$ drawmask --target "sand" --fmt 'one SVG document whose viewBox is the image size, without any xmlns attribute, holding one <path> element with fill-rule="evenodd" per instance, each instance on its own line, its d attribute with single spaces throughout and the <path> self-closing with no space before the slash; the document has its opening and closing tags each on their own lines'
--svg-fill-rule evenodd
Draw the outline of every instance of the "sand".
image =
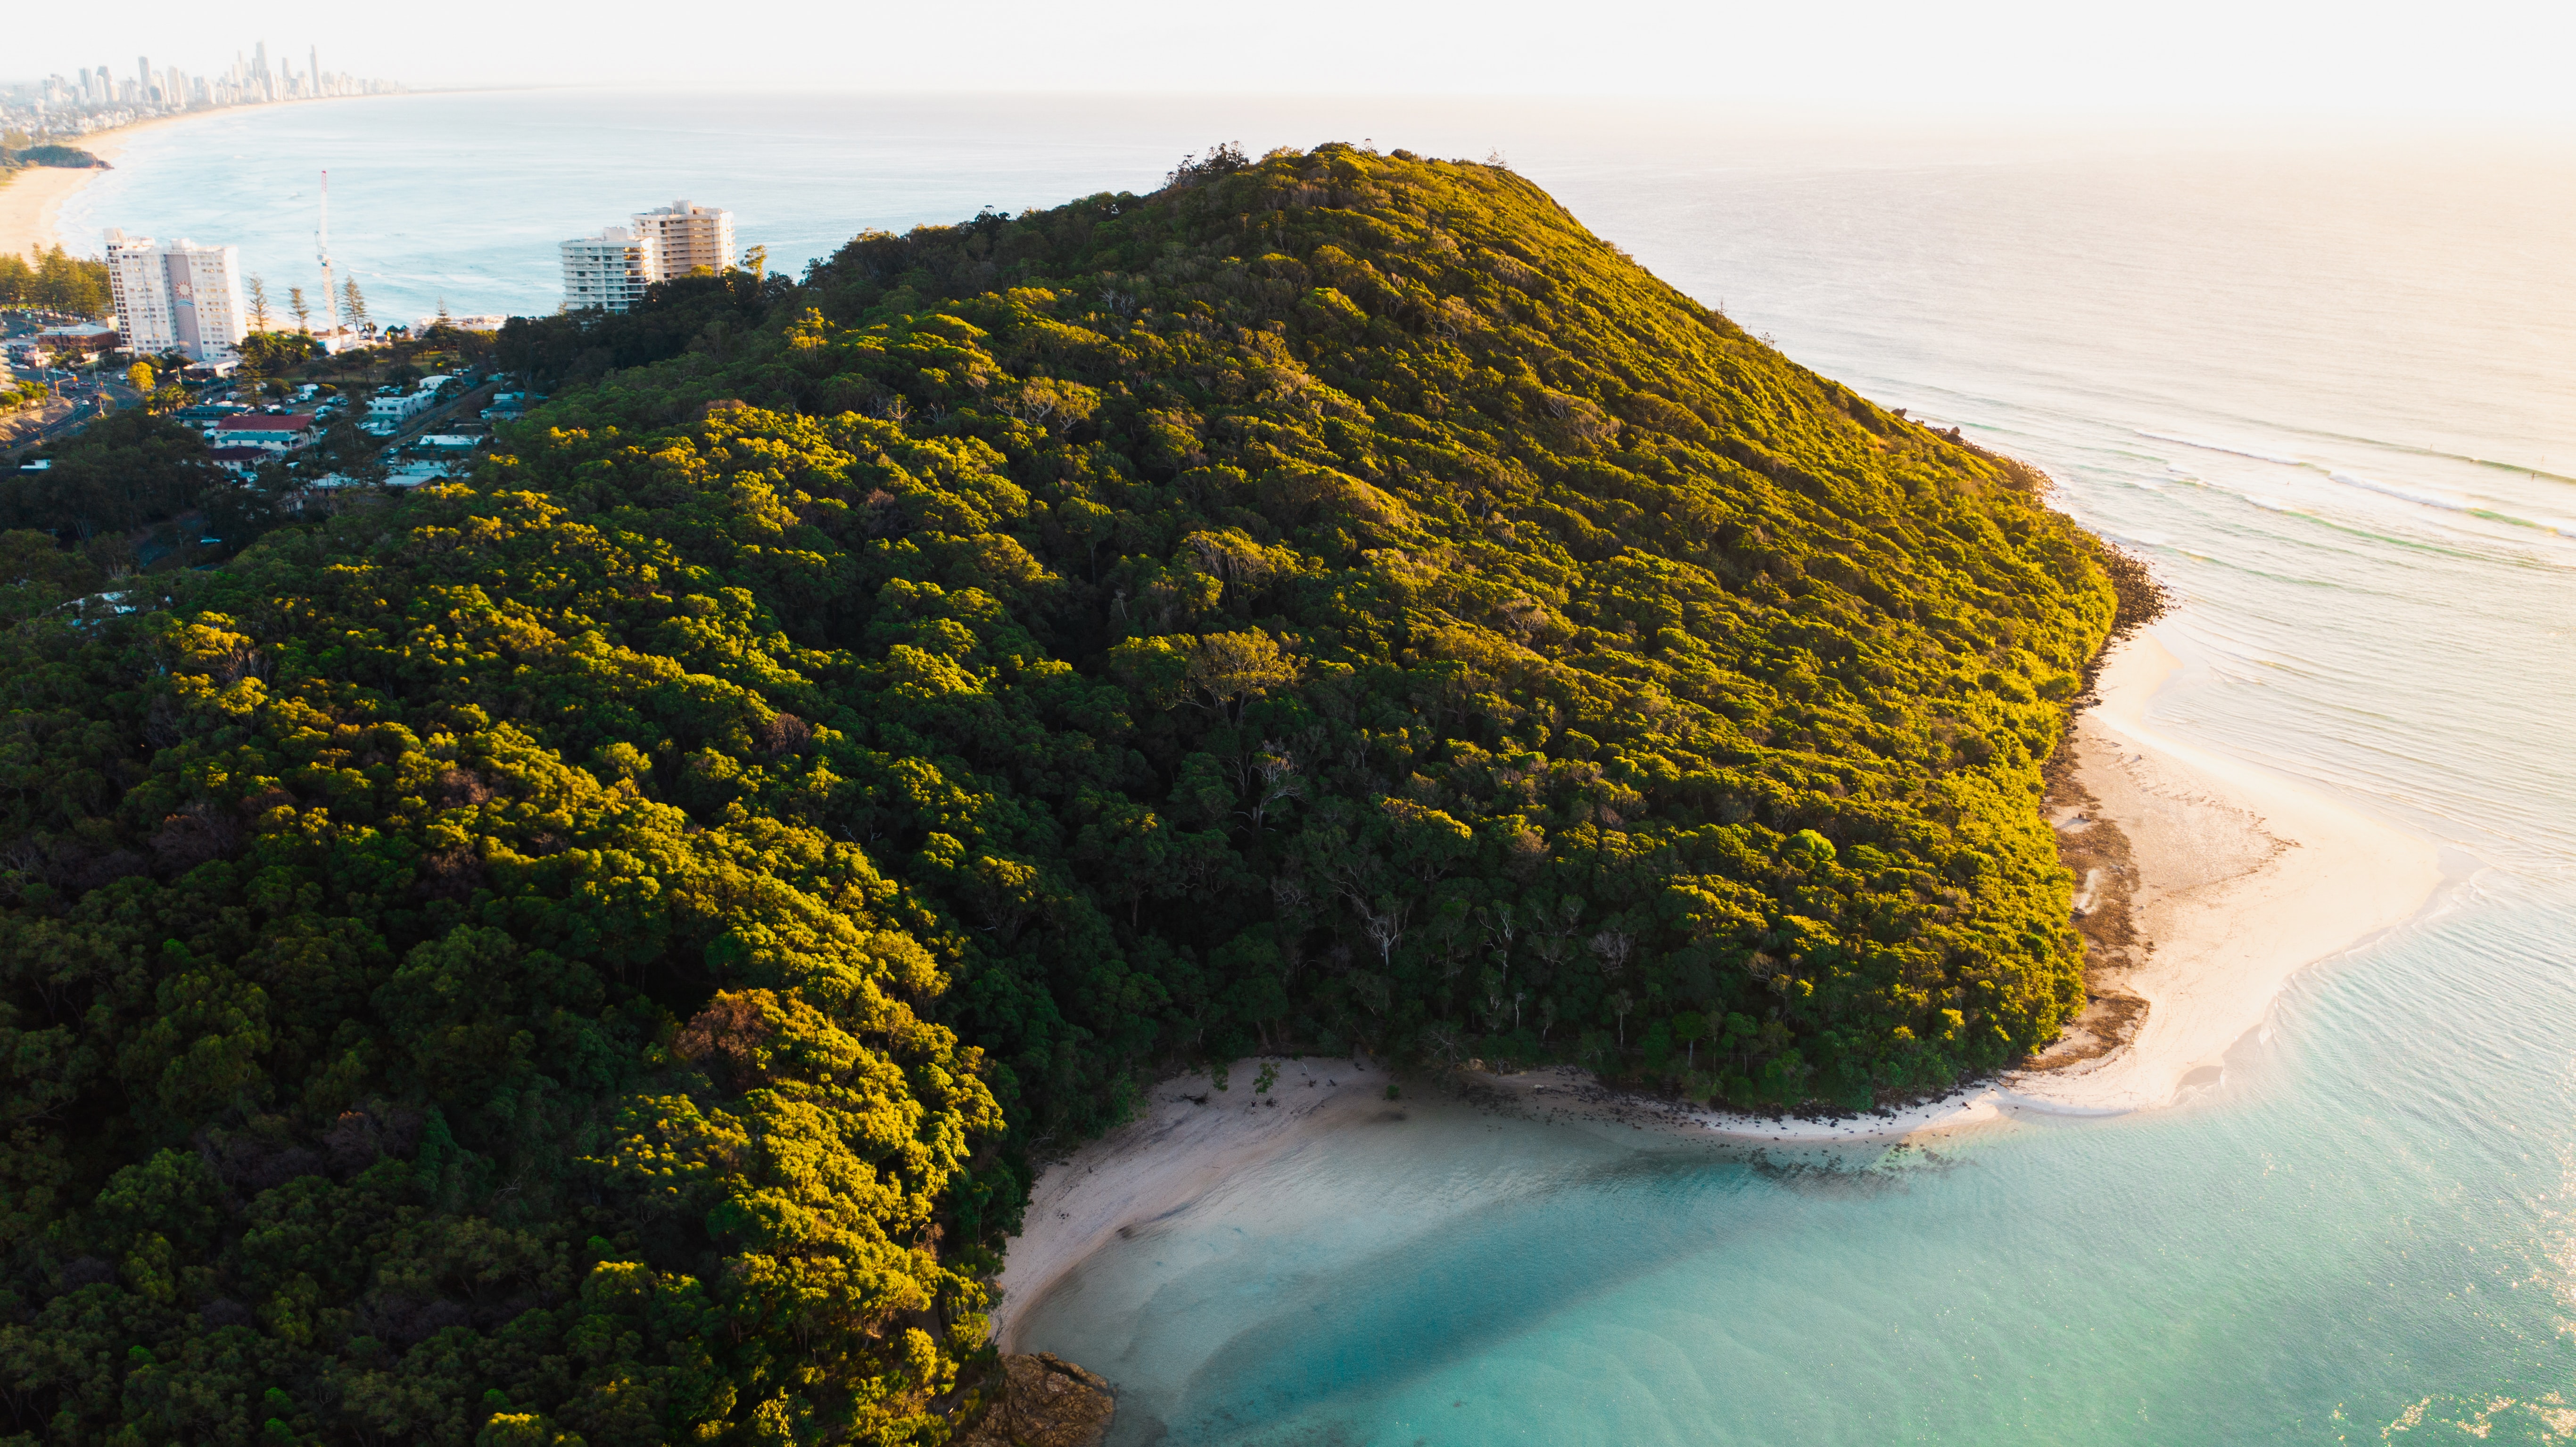
<svg viewBox="0 0 2576 1447">
<path fill-rule="evenodd" d="M 1372 1121 L 1386 1106 L 1387 1071 L 1339 1057 L 1239 1061 L 1230 1072 L 1228 1091 L 1215 1091 L 1206 1074 L 1172 1078 L 1153 1089 L 1141 1118 L 1042 1169 L 1020 1235 L 1010 1242 L 992 1320 L 995 1339 L 1005 1351 L 1016 1351 L 1016 1322 L 1075 1265 L 1126 1229 L 1176 1215 L 1235 1172 L 1310 1146 L 1339 1130 Z M 1276 1065 L 1280 1075 L 1267 1096 L 1254 1089 L 1263 1064 Z"/>
<path fill-rule="evenodd" d="M 2098 675 L 2097 702 L 2077 719 L 2072 776 L 2092 813 L 2121 831 L 2116 880 L 2088 868 L 2078 896 L 2093 907 L 2115 894 L 2143 943 L 2101 953 L 2108 965 L 2088 983 L 2098 1001 L 2068 1045 L 2032 1068 L 1909 1107 L 1836 1120 L 1754 1117 L 1614 1092 L 1574 1067 L 1460 1077 L 1471 1097 L 1536 1118 L 1624 1134 L 1644 1130 L 1760 1145 L 1823 1146 L 2008 1126 L 2024 1115 L 2109 1116 L 2159 1108 L 2223 1083 L 2226 1053 L 2260 1028 L 2294 975 L 2414 916 L 2443 880 L 2436 847 L 2309 786 L 2159 734 L 2144 721 L 2147 704 L 2180 665 L 2151 631 L 2119 646 Z M 1212 1092 L 1204 1075 L 1168 1081 L 1153 1092 L 1147 1116 L 1042 1171 L 1021 1237 L 1010 1242 L 994 1327 L 1006 1351 L 1024 1309 L 1121 1230 L 1185 1211 L 1235 1171 L 1303 1149 L 1327 1149 L 1333 1132 L 1369 1121 L 1382 1105 L 1386 1074 L 1342 1061 L 1281 1061 L 1280 1108 L 1251 1103 L 1252 1066 L 1235 1068 L 1231 1092 Z M 2096 820 L 2071 816 L 2058 827 L 2079 831 Z"/>
</svg>

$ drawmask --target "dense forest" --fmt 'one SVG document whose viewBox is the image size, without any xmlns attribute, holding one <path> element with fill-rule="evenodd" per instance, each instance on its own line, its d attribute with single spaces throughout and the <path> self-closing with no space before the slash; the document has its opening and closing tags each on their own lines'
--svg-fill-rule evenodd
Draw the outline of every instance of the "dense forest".
<svg viewBox="0 0 2576 1447">
<path fill-rule="evenodd" d="M 1656 280 L 1507 170 L 1336 146 L 1186 162 L 1163 190 L 854 241 L 794 284 L 739 276 L 673 284 L 637 315 L 514 325 L 501 355 L 561 388 L 473 481 L 275 531 L 222 569 L 127 579 L 114 622 L 67 623 L 45 600 L 94 582 L 33 534 L 11 534 L 1 933 L 1 1400 L 20 1439 L 68 1442 L 939 1442 L 972 1399 L 989 1274 L 1024 1197 L 1027 1149 L 1115 1124 L 1154 1070 L 1273 1051 L 1372 1052 L 1420 1064 L 1575 1060 L 1643 1086 L 1755 1106 L 1863 1105 L 1995 1067 L 2049 1038 L 2083 998 L 2068 884 L 2037 811 L 2040 776 L 2088 665 L 2143 579 L 2040 501 L 2036 475 L 1879 409 Z"/>
</svg>

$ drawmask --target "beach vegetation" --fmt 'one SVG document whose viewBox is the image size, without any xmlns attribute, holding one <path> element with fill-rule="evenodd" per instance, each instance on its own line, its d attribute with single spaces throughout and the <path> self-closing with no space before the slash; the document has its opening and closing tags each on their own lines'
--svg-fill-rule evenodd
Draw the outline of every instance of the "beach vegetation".
<svg viewBox="0 0 2576 1447">
<path fill-rule="evenodd" d="M 223 568 L 133 578 L 103 621 L 44 613 L 0 634 L 0 1044 L 0 1233 L 13 1312 L 0 1322 L 0 1404 L 18 1432 L 84 1440 L 934 1442 L 984 1352 L 985 1282 L 1025 1203 L 1031 1150 L 1127 1119 L 1158 1071 L 1294 1052 L 1585 1064 L 1613 1078 L 1751 1105 L 1863 1105 L 1997 1067 L 2050 1038 L 2083 1000 L 2070 888 L 2036 804 L 2071 691 L 2121 615 L 2116 555 L 2044 504 L 2042 478 L 1882 410 L 1660 282 L 1507 169 L 1328 147 L 1185 162 L 1163 190 L 856 239 L 798 279 L 741 272 L 664 283 L 635 314 L 513 322 L 494 342 L 504 363 L 556 389 L 467 480 L 278 527 Z M 0 534 L 0 601 L 90 585 L 95 563 Z"/>
</svg>

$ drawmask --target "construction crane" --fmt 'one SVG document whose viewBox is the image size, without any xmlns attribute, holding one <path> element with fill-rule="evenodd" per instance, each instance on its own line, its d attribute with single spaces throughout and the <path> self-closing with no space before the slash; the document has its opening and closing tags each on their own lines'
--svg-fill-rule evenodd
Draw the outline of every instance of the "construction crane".
<svg viewBox="0 0 2576 1447">
<path fill-rule="evenodd" d="M 316 236 L 317 256 L 321 270 L 327 323 L 326 337 L 336 338 L 340 331 L 339 308 L 328 241 L 328 169 L 321 172 L 320 208 Z"/>
</svg>

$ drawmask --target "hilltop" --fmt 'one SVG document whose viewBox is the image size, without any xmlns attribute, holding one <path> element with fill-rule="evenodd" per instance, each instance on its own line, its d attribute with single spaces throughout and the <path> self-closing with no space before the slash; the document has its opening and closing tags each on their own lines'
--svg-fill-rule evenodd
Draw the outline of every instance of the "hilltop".
<svg viewBox="0 0 2576 1447">
<path fill-rule="evenodd" d="M 2035 805 L 2068 708 L 2137 575 L 2042 501 L 2037 475 L 1879 409 L 1663 284 L 1507 170 L 1334 147 L 1187 163 L 1162 190 L 853 241 L 797 284 L 738 275 L 671 284 L 634 318 L 513 325 L 503 355 L 569 382 L 472 481 L 285 532 L 101 630 L 30 624 L 8 637 L 11 904 L 0 922 L 13 1134 L 0 1160 L 17 1316 L 0 1334 L 15 1431 L 141 1422 L 146 1440 L 936 1440 L 982 1344 L 983 1277 L 1025 1197 L 1025 1148 L 1113 1124 L 1151 1070 L 1272 1050 L 1557 1061 L 1737 1104 L 1865 1103 L 1988 1070 L 2048 1040 L 2083 1000 L 2068 881 Z"/>
</svg>

